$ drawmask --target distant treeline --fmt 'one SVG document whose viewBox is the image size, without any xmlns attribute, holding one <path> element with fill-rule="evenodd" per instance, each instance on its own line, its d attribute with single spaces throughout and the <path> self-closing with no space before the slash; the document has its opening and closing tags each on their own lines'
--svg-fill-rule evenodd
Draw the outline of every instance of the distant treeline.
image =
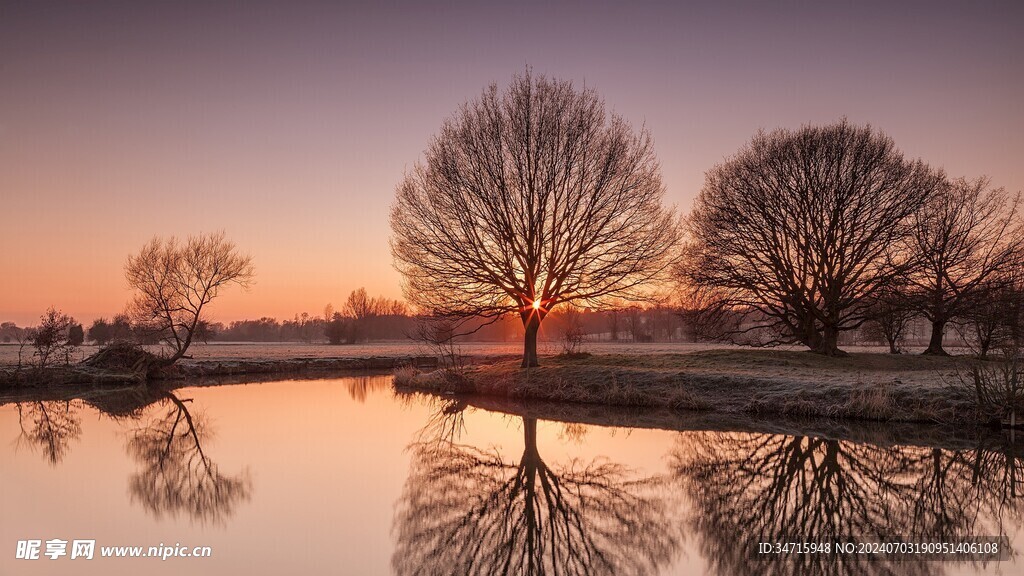
<svg viewBox="0 0 1024 576">
<path fill-rule="evenodd" d="M 421 318 L 411 312 L 403 302 L 382 298 L 369 298 L 362 288 L 353 293 L 340 311 L 328 305 L 322 314 L 314 316 L 308 313 L 296 314 L 292 319 L 280 320 L 269 317 L 223 323 L 201 321 L 196 331 L 196 338 L 202 342 L 290 342 L 351 344 L 364 342 L 406 340 L 415 337 Z M 554 341 L 575 335 L 585 340 L 643 342 L 694 341 L 695 335 L 678 309 L 665 306 L 643 308 L 636 306 L 614 310 L 600 311 L 565 308 L 552 312 L 541 333 L 543 340 Z M 102 346 L 118 340 L 149 344 L 159 343 L 161 337 L 145 327 L 133 324 L 128 315 L 119 313 L 110 319 L 98 318 L 84 332 L 84 341 Z M 522 339 L 524 327 L 518 316 L 510 315 L 498 319 L 476 318 L 462 323 L 457 341 L 514 341 Z M 15 343 L 35 331 L 35 327 L 19 327 L 11 322 L 0 324 L 0 342 Z"/>
<path fill-rule="evenodd" d="M 195 337 L 201 342 L 288 342 L 350 344 L 380 341 L 399 341 L 415 338 L 421 317 L 411 313 L 403 302 L 382 298 L 365 298 L 365 290 L 359 289 L 340 311 L 336 311 L 328 304 L 323 315 L 297 314 L 291 319 L 281 320 L 270 317 L 221 323 L 201 321 Z M 634 306 L 602 311 L 569 308 L 555 309 L 547 319 L 540 334 L 542 340 L 557 341 L 575 337 L 583 341 L 658 342 L 693 342 L 704 340 L 691 312 L 677 306 Z M 71 318 L 68 329 L 71 344 L 91 343 L 102 346 L 119 340 L 153 345 L 160 341 L 160 336 L 132 323 L 126 314 L 117 314 L 110 319 L 98 318 L 86 330 Z M 456 341 L 498 342 L 522 340 L 524 329 L 518 316 L 509 315 L 498 319 L 475 318 L 463 323 Z M 991 306 L 994 318 L 979 315 L 959 321 L 951 338 L 953 345 L 975 346 L 991 323 L 1019 318 L 1021 314 L 1005 314 L 998 301 Z M 847 345 L 886 345 L 891 335 L 891 318 L 884 316 L 890 322 L 868 321 L 857 331 L 844 333 L 839 343 Z M 927 343 L 930 326 L 923 318 L 907 317 L 898 334 L 898 341 L 902 346 Z M 0 323 L 0 343 L 18 343 L 37 332 L 39 327 L 19 327 L 13 322 Z"/>
<path fill-rule="evenodd" d="M 303 313 L 282 321 L 269 317 L 223 323 L 204 324 L 198 332 L 201 340 L 208 342 L 291 342 L 349 344 L 365 342 L 414 339 L 421 318 L 410 313 L 402 303 L 383 299 L 373 299 L 377 304 L 365 308 L 357 317 L 350 307 L 319 316 Z M 548 341 L 559 340 L 572 333 L 579 334 L 586 340 L 645 342 L 694 341 L 694 336 L 676 309 L 667 307 L 634 307 L 614 311 L 564 310 L 552 312 L 541 336 Z M 477 318 L 462 323 L 457 341 L 516 341 L 522 339 L 524 330 L 520 318 L 510 315 L 499 319 Z"/>
</svg>

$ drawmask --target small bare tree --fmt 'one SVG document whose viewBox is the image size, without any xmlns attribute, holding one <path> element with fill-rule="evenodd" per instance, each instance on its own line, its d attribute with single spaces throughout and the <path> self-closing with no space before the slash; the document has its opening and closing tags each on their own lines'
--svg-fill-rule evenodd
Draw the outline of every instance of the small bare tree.
<svg viewBox="0 0 1024 576">
<path fill-rule="evenodd" d="M 867 312 L 868 322 L 866 326 L 870 331 L 877 332 L 888 345 L 890 354 L 901 354 L 906 332 L 915 314 L 902 290 L 902 284 L 895 284 L 884 289 L 872 299 L 872 303 Z"/>
<path fill-rule="evenodd" d="M 254 270 L 250 256 L 238 254 L 234 243 L 226 240 L 224 232 L 189 237 L 184 243 L 173 237 L 169 239 L 154 238 L 136 255 L 130 256 L 125 268 L 127 280 L 135 295 L 130 307 L 132 318 L 147 332 L 158 335 L 162 342 L 170 346 L 173 352 L 162 364 L 169 365 L 186 356 L 187 350 L 195 337 L 207 307 L 227 285 L 236 284 L 244 288 L 249 286 L 254 276 Z"/>
<path fill-rule="evenodd" d="M 962 338 L 977 355 L 981 359 L 987 359 L 990 351 L 1008 346 L 1021 347 L 1024 343 L 1020 338 L 1022 315 L 1024 308 L 1024 291 L 1019 279 L 1014 278 L 1012 272 L 1008 274 L 1001 272 L 979 290 L 974 303 L 965 313 L 956 327 Z M 1022 271 L 1017 269 L 1017 275 Z"/>
<path fill-rule="evenodd" d="M 644 298 L 646 286 L 670 266 L 679 228 L 673 211 L 662 206 L 664 188 L 648 131 L 635 132 L 625 120 L 608 113 L 593 89 L 576 90 L 570 82 L 532 76 L 529 71 L 516 77 L 503 95 L 493 84 L 477 100 L 464 105 L 443 126 L 426 151 L 424 163 L 415 165 L 399 186 L 391 214 L 392 250 L 398 270 L 403 274 L 406 299 L 433 315 L 454 317 L 519 315 L 525 328 L 523 367 L 537 366 L 537 334 L 542 321 L 555 305 L 570 303 L 597 308 L 611 297 Z"/>
<path fill-rule="evenodd" d="M 39 325 L 35 330 L 31 340 L 36 360 L 36 366 L 41 369 L 45 368 L 55 361 L 60 361 L 68 365 L 76 346 L 70 338 L 71 327 L 77 323 L 73 318 L 52 307 L 41 316 Z"/>
<path fill-rule="evenodd" d="M 650 331 L 642 310 L 639 306 L 634 305 L 627 308 L 625 311 L 626 324 L 630 333 L 631 340 L 635 342 L 651 341 Z"/>
<path fill-rule="evenodd" d="M 560 337 L 561 345 L 561 353 L 566 356 L 573 356 L 583 353 L 583 345 L 586 339 L 586 332 L 583 326 L 581 315 L 581 311 L 575 306 L 569 305 L 562 309 L 560 321 L 562 325 Z"/>
<path fill-rule="evenodd" d="M 333 304 L 329 303 L 325 305 L 323 312 L 323 319 L 325 327 L 325 331 L 327 327 L 331 322 L 334 314 L 334 309 Z M 327 336 L 325 332 L 325 338 Z"/>
<path fill-rule="evenodd" d="M 26 348 L 32 344 L 36 335 L 36 329 L 27 327 L 19 329 L 15 333 L 16 344 L 18 345 L 16 371 L 20 374 L 23 368 L 25 368 L 28 361 L 26 357 Z"/>
<path fill-rule="evenodd" d="M 724 335 L 732 337 L 752 332 L 765 335 L 767 327 L 775 337 L 765 343 L 799 342 L 826 356 L 841 354 L 836 342 L 841 331 L 856 329 L 866 320 L 872 297 L 904 272 L 910 261 L 892 248 L 908 233 L 909 218 L 926 201 L 939 181 L 939 176 L 920 161 L 907 161 L 887 136 L 869 127 L 857 127 L 844 120 L 834 125 L 759 133 L 735 156 L 710 170 L 687 225 L 689 234 L 681 274 L 686 284 L 698 286 L 718 298 L 717 304 L 709 307 L 717 318 L 742 317 Z"/>
<path fill-rule="evenodd" d="M 917 309 L 931 322 L 932 333 L 925 354 L 945 355 L 943 338 L 946 326 L 952 320 L 962 317 L 979 304 L 978 300 L 985 292 L 1000 288 L 1007 276 L 999 273 L 1018 264 L 1024 252 L 1024 227 L 1020 214 L 1021 194 L 1011 195 L 1001 188 L 991 189 L 987 177 L 971 181 L 963 179 L 943 182 L 938 191 L 921 209 L 915 212 L 909 246 L 919 257 L 920 265 L 910 279 Z"/>
<path fill-rule="evenodd" d="M 351 319 L 351 324 L 350 343 L 354 343 L 366 339 L 367 335 L 367 320 L 374 315 L 372 300 L 367 294 L 365 288 L 360 288 L 352 291 L 347 299 L 344 309 L 345 315 Z"/>
<path fill-rule="evenodd" d="M 607 319 L 609 331 L 609 337 L 611 341 L 619 341 L 620 327 L 619 310 L 614 308 L 609 310 L 607 315 Z"/>
<path fill-rule="evenodd" d="M 455 342 L 455 338 L 464 335 L 457 332 L 457 319 L 441 317 L 433 317 L 419 316 L 413 330 L 409 337 L 424 346 L 429 353 L 435 356 L 440 364 L 440 368 L 446 376 L 448 383 L 458 383 L 464 379 L 466 370 L 465 360 L 459 347 Z"/>
<path fill-rule="evenodd" d="M 1019 348 L 1011 345 L 1000 347 L 995 361 L 985 362 L 975 362 L 970 368 L 969 375 L 959 374 L 959 388 L 973 394 L 979 421 L 995 421 L 1006 420 L 1012 429 L 1018 424 L 1018 415 L 1024 411 L 1024 356 Z"/>
</svg>

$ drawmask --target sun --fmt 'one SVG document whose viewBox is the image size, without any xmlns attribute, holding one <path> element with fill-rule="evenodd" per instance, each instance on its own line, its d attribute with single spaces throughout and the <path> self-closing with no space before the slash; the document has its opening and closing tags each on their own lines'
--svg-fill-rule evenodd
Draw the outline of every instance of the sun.
<svg viewBox="0 0 1024 576">
<path fill-rule="evenodd" d="M 537 299 L 533 301 L 532 306 L 534 310 L 540 310 L 541 308 L 542 303 L 540 299 Z"/>
</svg>

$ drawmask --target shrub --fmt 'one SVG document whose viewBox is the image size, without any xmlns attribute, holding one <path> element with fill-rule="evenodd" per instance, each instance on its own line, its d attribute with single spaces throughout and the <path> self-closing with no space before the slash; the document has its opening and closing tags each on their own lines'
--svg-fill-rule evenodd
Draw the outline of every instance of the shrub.
<svg viewBox="0 0 1024 576">
<path fill-rule="evenodd" d="M 31 340 L 38 368 L 44 368 L 53 362 L 62 361 L 66 364 L 70 363 L 71 357 L 76 347 L 69 335 L 71 327 L 76 324 L 73 318 L 52 307 L 40 318 L 40 324 Z"/>
<path fill-rule="evenodd" d="M 1019 348 L 1004 348 L 999 359 L 987 362 L 977 362 L 972 366 L 968 377 L 960 376 L 961 385 L 972 390 L 979 415 L 982 419 L 999 420 L 1007 419 L 1011 427 L 1017 425 L 1017 415 L 1024 410 L 1024 365 Z"/>
</svg>

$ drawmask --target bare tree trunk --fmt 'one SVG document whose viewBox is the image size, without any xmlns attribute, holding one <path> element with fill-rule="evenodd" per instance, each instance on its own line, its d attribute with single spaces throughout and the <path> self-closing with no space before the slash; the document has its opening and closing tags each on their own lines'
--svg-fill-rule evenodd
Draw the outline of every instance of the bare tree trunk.
<svg viewBox="0 0 1024 576">
<path fill-rule="evenodd" d="M 813 319 L 802 321 L 804 335 L 803 344 L 813 351 L 817 351 L 822 348 L 823 341 L 823 337 L 821 332 L 815 324 Z"/>
<path fill-rule="evenodd" d="M 988 359 L 988 352 L 991 346 L 991 337 L 979 338 L 979 358 L 983 360 Z"/>
<path fill-rule="evenodd" d="M 922 353 L 926 355 L 932 355 L 947 356 L 948 354 L 943 348 L 943 337 L 946 320 L 934 320 L 932 323 L 932 330 L 928 348 Z"/>
<path fill-rule="evenodd" d="M 522 314 L 525 329 L 524 350 L 521 367 L 524 368 L 539 366 L 537 351 L 537 339 L 539 328 L 541 321 L 540 313 L 532 310 Z"/>
<path fill-rule="evenodd" d="M 889 354 L 900 354 L 899 348 L 897 344 L 897 338 L 893 337 L 887 337 L 887 341 L 889 346 Z"/>
<path fill-rule="evenodd" d="M 826 326 L 821 333 L 820 339 L 817 345 L 811 349 L 816 353 L 832 357 L 839 356 L 846 356 L 847 354 L 838 348 L 838 332 L 835 328 Z"/>
</svg>

